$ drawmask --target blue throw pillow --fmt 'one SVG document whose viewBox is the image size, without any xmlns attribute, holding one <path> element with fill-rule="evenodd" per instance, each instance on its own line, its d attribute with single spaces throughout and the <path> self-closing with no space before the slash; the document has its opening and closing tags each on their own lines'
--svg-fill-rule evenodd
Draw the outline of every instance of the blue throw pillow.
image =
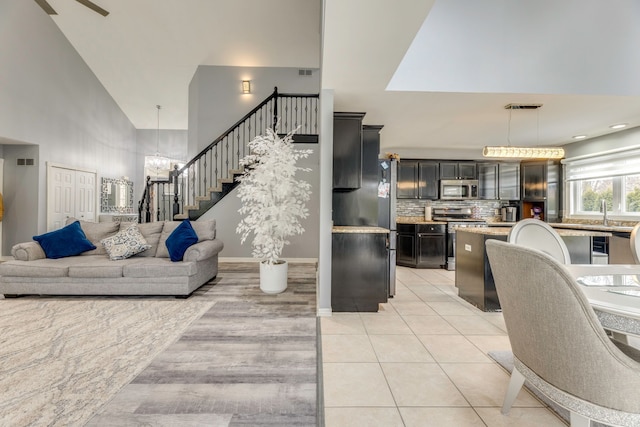
<svg viewBox="0 0 640 427">
<path fill-rule="evenodd" d="M 193 228 L 189 220 L 184 220 L 181 224 L 176 227 L 166 240 L 166 244 L 171 261 L 180 261 L 182 260 L 187 249 L 192 245 L 198 242 L 198 237 Z"/>
<path fill-rule="evenodd" d="M 80 221 L 76 221 L 60 229 L 37 236 L 33 236 L 33 240 L 37 241 L 40 245 L 45 253 L 46 257 L 54 259 L 77 255 L 85 251 L 97 249 L 87 238 L 80 225 Z"/>
</svg>

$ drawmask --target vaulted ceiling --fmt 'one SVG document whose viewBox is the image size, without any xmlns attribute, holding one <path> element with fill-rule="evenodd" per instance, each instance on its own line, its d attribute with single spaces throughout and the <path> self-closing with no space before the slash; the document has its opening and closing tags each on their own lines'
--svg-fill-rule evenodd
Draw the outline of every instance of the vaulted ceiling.
<svg viewBox="0 0 640 427">
<path fill-rule="evenodd" d="M 631 127 L 640 125 L 640 25 L 640 4 L 634 0 L 536 0 L 324 0 L 93 0 L 110 13 L 106 18 L 76 2 L 65 0 L 47 0 L 57 13 L 52 18 L 137 128 L 155 128 L 155 104 L 163 104 L 163 128 L 187 128 L 188 85 L 198 65 L 263 66 L 322 68 L 322 88 L 334 90 L 336 111 L 366 111 L 365 123 L 383 125 L 381 149 L 429 157 L 478 157 L 482 146 L 511 143 L 515 145 L 553 145 L 573 142 L 572 136 L 583 134 L 589 138 L 611 132 L 609 125 L 622 122 Z M 544 105 L 539 110 L 504 110 L 508 103 Z"/>
</svg>

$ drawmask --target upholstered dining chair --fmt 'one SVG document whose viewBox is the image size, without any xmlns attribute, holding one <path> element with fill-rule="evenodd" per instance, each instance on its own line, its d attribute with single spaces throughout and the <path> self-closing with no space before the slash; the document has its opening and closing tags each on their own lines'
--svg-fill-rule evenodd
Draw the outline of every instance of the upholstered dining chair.
<svg viewBox="0 0 640 427">
<path fill-rule="evenodd" d="M 534 248 L 549 254 L 563 264 L 571 264 L 570 255 L 567 246 L 557 232 L 549 225 L 545 222 L 537 219 L 528 218 L 517 222 L 512 228 L 508 236 L 508 242 Z"/>
<path fill-rule="evenodd" d="M 542 251 L 490 238 L 485 244 L 514 357 L 514 367 L 503 404 L 502 413 L 507 414 L 525 380 L 531 384 L 552 400 L 570 411 L 571 426 L 588 427 L 592 420 L 614 426 L 640 426 L 640 351 L 621 343 L 614 344 L 606 335 L 588 301 L 564 265 Z"/>
<path fill-rule="evenodd" d="M 640 222 L 638 222 L 633 228 L 630 235 L 630 242 L 632 255 L 634 260 L 636 264 L 640 264 L 640 236 L 638 236 L 639 231 L 640 227 Z"/>
</svg>

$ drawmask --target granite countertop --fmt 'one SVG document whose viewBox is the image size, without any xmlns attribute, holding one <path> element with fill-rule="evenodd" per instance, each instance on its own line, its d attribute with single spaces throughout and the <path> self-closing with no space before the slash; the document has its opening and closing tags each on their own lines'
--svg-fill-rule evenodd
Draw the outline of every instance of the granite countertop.
<svg viewBox="0 0 640 427">
<path fill-rule="evenodd" d="M 360 234 L 375 233 L 387 234 L 391 231 L 385 228 L 374 226 L 332 226 L 332 233 L 362 233 Z"/>
<path fill-rule="evenodd" d="M 550 223 L 548 224 L 555 228 L 566 229 L 587 230 L 609 232 L 626 232 L 630 233 L 634 228 L 631 226 L 615 226 L 596 224 L 569 223 Z"/>
<path fill-rule="evenodd" d="M 511 230 L 511 227 L 472 227 L 460 228 L 456 227 L 458 232 L 464 231 L 477 234 L 490 235 L 508 235 Z M 598 236 L 607 237 L 611 236 L 611 232 L 607 232 L 588 230 L 566 229 L 558 229 L 557 231 L 560 236 Z"/>
<path fill-rule="evenodd" d="M 444 221 L 426 221 L 423 217 L 419 216 L 411 217 L 402 217 L 400 216 L 396 218 L 396 223 L 403 224 L 445 224 L 448 222 Z"/>
</svg>

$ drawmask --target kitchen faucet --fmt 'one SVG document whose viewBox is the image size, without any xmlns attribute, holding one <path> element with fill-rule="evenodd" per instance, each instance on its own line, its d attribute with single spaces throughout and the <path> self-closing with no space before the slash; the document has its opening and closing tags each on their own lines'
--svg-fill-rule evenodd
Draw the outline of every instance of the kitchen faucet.
<svg viewBox="0 0 640 427">
<path fill-rule="evenodd" d="M 601 211 L 603 214 L 603 225 L 606 226 L 608 225 L 607 212 L 607 203 L 605 199 L 602 199 L 601 202 Z"/>
</svg>

